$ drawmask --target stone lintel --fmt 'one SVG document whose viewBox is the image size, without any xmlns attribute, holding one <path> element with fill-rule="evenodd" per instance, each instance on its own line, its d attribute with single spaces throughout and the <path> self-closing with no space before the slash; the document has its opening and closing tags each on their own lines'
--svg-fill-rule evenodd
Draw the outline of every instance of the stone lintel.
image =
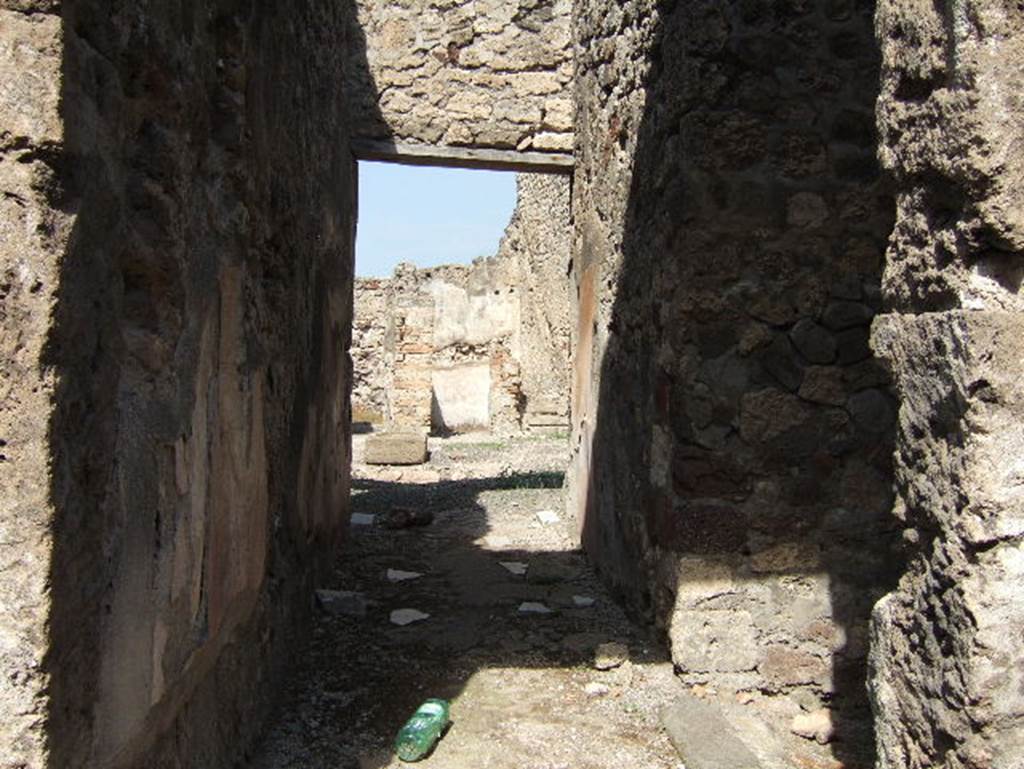
<svg viewBox="0 0 1024 769">
<path fill-rule="evenodd" d="M 572 153 L 527 152 L 523 151 L 441 146 L 383 140 L 354 139 L 351 143 L 353 152 L 357 159 L 390 162 L 407 165 L 512 171 L 523 173 L 542 173 L 571 174 L 575 165 Z"/>
</svg>

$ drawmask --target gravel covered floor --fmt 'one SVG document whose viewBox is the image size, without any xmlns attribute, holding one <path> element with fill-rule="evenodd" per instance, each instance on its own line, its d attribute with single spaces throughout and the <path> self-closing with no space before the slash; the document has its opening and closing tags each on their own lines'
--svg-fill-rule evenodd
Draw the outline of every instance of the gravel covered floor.
<svg viewBox="0 0 1024 769">
<path fill-rule="evenodd" d="M 566 449 L 564 437 L 526 438 L 502 441 L 486 436 L 431 440 L 431 462 L 414 468 L 374 468 L 360 463 L 362 435 L 356 437 L 352 510 L 377 517 L 372 525 L 355 525 L 328 589 L 356 594 L 326 595 L 306 658 L 301 661 L 276 719 L 250 765 L 252 769 L 379 769 L 403 766 L 389 750 L 395 733 L 423 698 L 442 697 L 452 700 L 452 726 L 431 756 L 416 766 L 455 769 L 679 769 L 681 763 L 659 723 L 659 710 L 682 692 L 663 649 L 623 614 L 604 592 L 581 554 L 573 548 L 564 519 L 562 487 Z M 396 529 L 380 525 L 395 507 L 434 513 L 430 525 Z M 392 623 L 392 611 L 410 609 L 430 616 L 403 627 Z M 388 579 L 389 570 L 422 574 L 396 582 Z M 604 647 L 596 662 L 597 648 L 616 641 L 627 648 Z"/>
</svg>

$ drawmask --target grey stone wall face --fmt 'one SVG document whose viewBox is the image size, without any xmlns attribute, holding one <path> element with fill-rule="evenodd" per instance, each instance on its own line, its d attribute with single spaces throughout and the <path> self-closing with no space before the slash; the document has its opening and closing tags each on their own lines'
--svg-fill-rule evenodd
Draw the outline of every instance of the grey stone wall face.
<svg viewBox="0 0 1024 769">
<path fill-rule="evenodd" d="M 346 521 L 349 464 L 346 350 L 351 318 L 352 165 L 341 92 L 328 86 L 345 67 L 345 19 L 336 4 L 297 2 L 284 6 L 214 3 L 0 2 L 0 7 L 0 332 L 4 352 L 0 397 L 0 466 L 0 765 L 15 767 L 235 766 L 241 749 L 258 731 L 283 665 L 305 627 L 312 588 Z"/>
<path fill-rule="evenodd" d="M 391 295 L 390 280 L 378 278 L 357 278 L 354 285 L 353 337 L 350 351 L 353 365 L 352 408 L 354 421 L 383 422 L 387 412 L 387 396 L 391 383 L 391 372 L 385 352 L 391 306 L 390 301 Z"/>
<path fill-rule="evenodd" d="M 571 326 L 571 282 L 568 274 L 571 258 L 572 223 L 569 178 L 561 176 L 520 173 L 517 177 L 517 205 L 511 221 L 504 234 L 497 257 L 514 264 L 515 282 L 519 305 L 519 339 L 517 355 L 521 370 L 524 426 L 564 426 L 568 423 L 569 361 L 569 346 Z"/>
<path fill-rule="evenodd" d="M 901 404 L 896 455 L 896 512 L 909 550 L 909 565 L 896 590 L 878 604 L 873 615 L 871 692 L 877 715 L 879 767 L 889 769 L 932 767 L 987 769 L 1024 767 L 1024 646 L 1022 518 L 1019 475 L 1022 435 L 1020 370 L 1024 329 L 1021 318 L 1020 261 L 1024 245 L 1024 150 L 1024 17 L 1014 5 L 980 0 L 946 4 L 880 1 L 876 27 L 884 58 L 878 114 L 881 158 L 896 184 L 897 219 L 888 250 L 883 290 L 890 312 L 874 323 L 872 342 L 894 371 Z"/>
<path fill-rule="evenodd" d="M 385 139 L 441 146 L 540 151 L 567 151 L 572 149 L 571 85 L 573 74 L 571 35 L 572 0 L 357 0 L 358 18 L 354 32 L 347 86 L 355 116 L 354 136 L 363 139 Z"/>
<path fill-rule="evenodd" d="M 574 275 L 577 286 L 573 394 L 573 451 L 568 502 L 589 555 L 637 613 L 662 627 L 683 681 L 717 689 L 788 695 L 809 706 L 828 705 L 836 728 L 835 757 L 862 766 L 873 751 L 865 689 L 868 621 L 871 605 L 895 582 L 900 567 L 898 526 L 890 517 L 895 405 L 888 375 L 868 350 L 868 327 L 879 308 L 883 249 L 891 227 L 892 200 L 875 161 L 874 103 L 879 74 L 870 3 L 659 2 L 576 3 L 577 84 Z"/>
</svg>

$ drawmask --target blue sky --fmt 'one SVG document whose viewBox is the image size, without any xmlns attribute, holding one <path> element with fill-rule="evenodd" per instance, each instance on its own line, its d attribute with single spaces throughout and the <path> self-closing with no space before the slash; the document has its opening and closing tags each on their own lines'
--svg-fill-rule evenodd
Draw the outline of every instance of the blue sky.
<svg viewBox="0 0 1024 769">
<path fill-rule="evenodd" d="M 356 275 L 386 277 L 400 261 L 410 261 L 422 267 L 448 263 L 467 263 L 476 257 L 494 254 L 514 208 L 516 194 L 514 173 L 409 166 L 361 161 L 359 165 L 359 216 L 356 247 Z"/>
</svg>

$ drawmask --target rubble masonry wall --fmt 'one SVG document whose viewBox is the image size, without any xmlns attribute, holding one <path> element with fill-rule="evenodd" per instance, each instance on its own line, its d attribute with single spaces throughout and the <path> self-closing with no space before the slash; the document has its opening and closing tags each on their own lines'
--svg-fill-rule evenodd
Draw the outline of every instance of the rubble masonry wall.
<svg viewBox="0 0 1024 769">
<path fill-rule="evenodd" d="M 312 589 L 346 522 L 349 464 L 347 343 L 351 321 L 353 172 L 341 86 L 330 86 L 345 69 L 345 21 L 340 5 L 301 1 L 282 6 L 214 2 L 64 3 L 47 0 L 3 0 L 0 5 L 0 335 L 3 388 L 0 392 L 0 767 L 230 767 L 258 730 L 285 663 L 308 622 Z"/>
<path fill-rule="evenodd" d="M 563 176 L 519 174 L 517 204 L 495 256 L 468 264 L 418 269 L 408 264 L 399 265 L 391 279 L 361 278 L 356 280 L 353 407 L 355 413 L 381 417 L 395 426 L 447 430 L 488 429 L 498 432 L 516 432 L 522 429 L 564 429 L 568 420 L 570 282 L 567 276 L 571 231 L 569 178 Z M 473 412 L 472 418 L 452 417 Z"/>
<path fill-rule="evenodd" d="M 1007 769 L 1024 765 L 1024 591 L 1024 498 L 1021 491 L 1021 458 L 1024 445 L 1024 394 L 1020 375 L 1024 352 L 1021 287 L 1024 223 L 1024 13 L 1018 5 L 985 0 L 940 4 L 910 0 L 881 0 L 876 27 L 882 52 L 879 154 L 896 187 L 896 218 L 882 287 L 888 312 L 873 325 L 872 343 L 894 370 L 901 406 L 895 459 L 896 513 L 909 553 L 909 567 L 897 586 L 874 610 L 871 652 L 871 692 L 876 711 L 880 769 L 917 769 L 924 767 Z"/>
<path fill-rule="evenodd" d="M 577 90 L 574 275 L 576 286 L 569 507 L 584 546 L 606 579 L 636 612 L 661 627 L 683 682 L 753 697 L 787 695 L 809 710 L 826 706 L 836 727 L 835 755 L 856 764 L 872 751 L 865 689 L 868 622 L 871 605 L 895 582 L 900 566 L 898 523 L 891 517 L 892 456 L 897 404 L 886 372 L 868 349 L 869 326 L 879 309 L 883 250 L 892 225 L 892 197 L 875 161 L 874 105 L 879 67 L 871 4 L 847 2 L 584 2 L 576 4 Z"/>
<path fill-rule="evenodd" d="M 573 148 L 571 0 L 400 0 L 359 0 L 347 85 L 355 118 L 353 135 L 361 139 L 383 139 L 440 146 L 566 152 Z"/>
</svg>

